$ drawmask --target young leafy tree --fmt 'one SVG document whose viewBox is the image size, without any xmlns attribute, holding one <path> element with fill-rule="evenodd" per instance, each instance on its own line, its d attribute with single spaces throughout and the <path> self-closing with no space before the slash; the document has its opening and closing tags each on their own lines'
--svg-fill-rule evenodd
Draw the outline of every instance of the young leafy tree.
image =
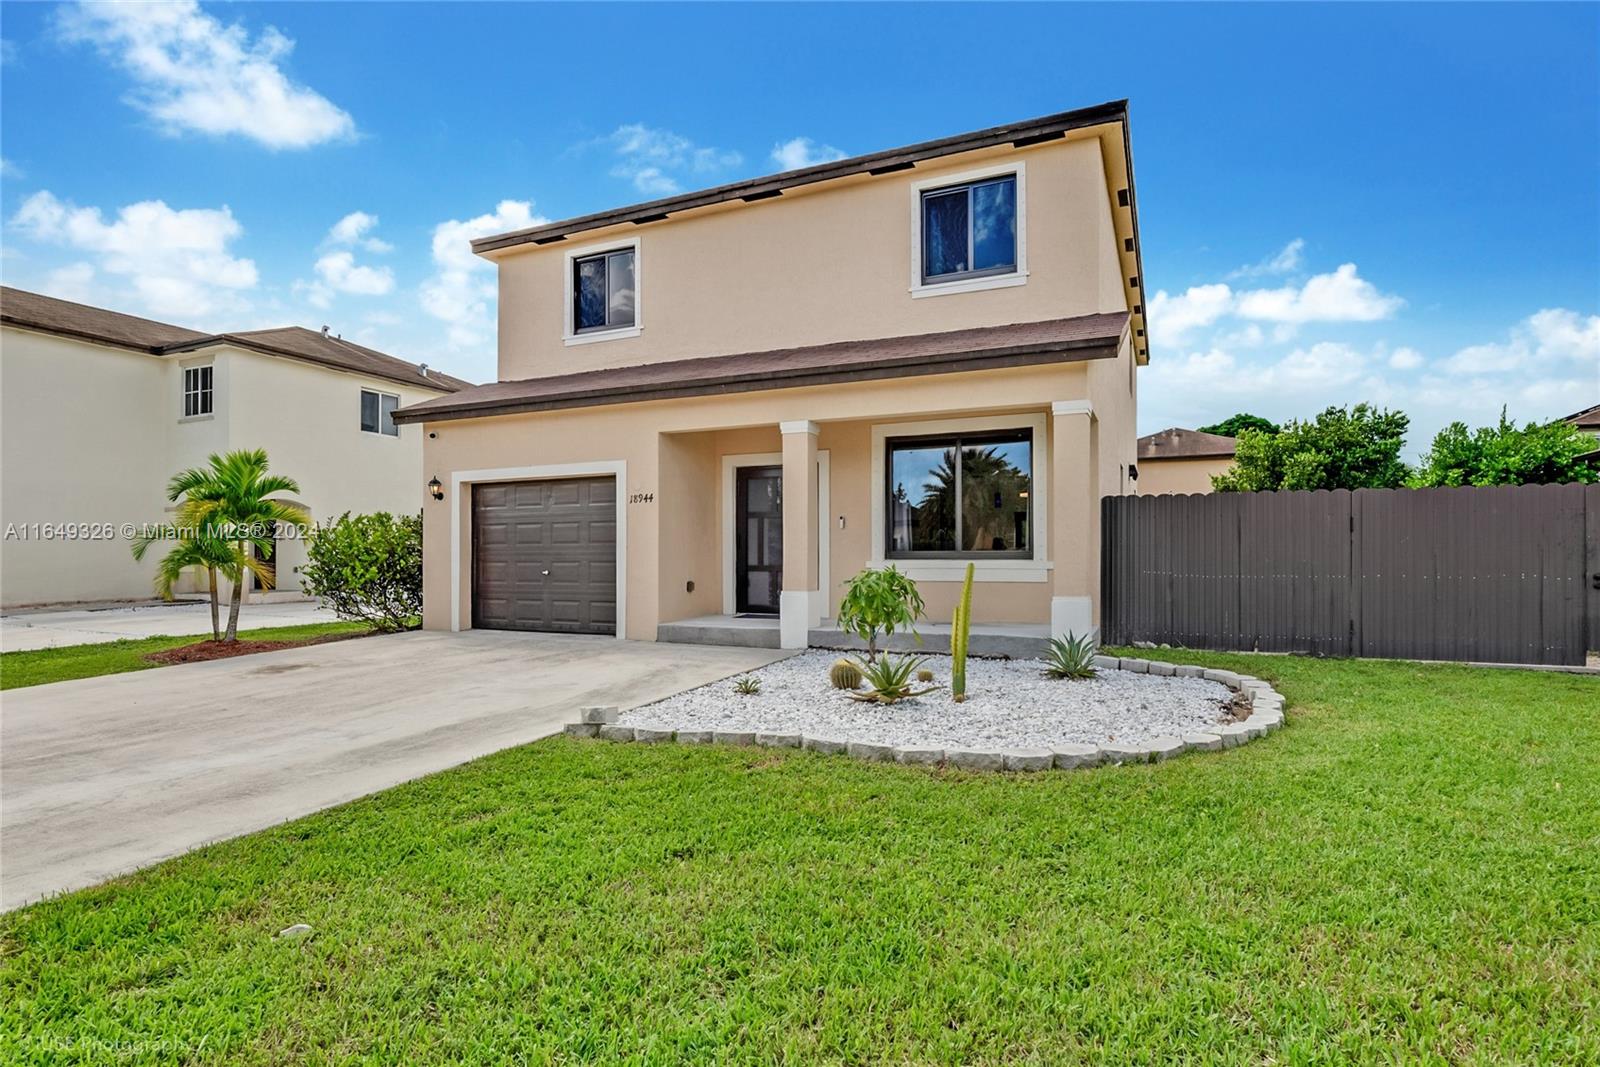
<svg viewBox="0 0 1600 1067">
<path fill-rule="evenodd" d="M 915 635 L 914 624 L 924 613 L 924 602 L 913 580 L 891 565 L 880 570 L 866 568 L 847 581 L 846 593 L 838 609 L 837 624 L 841 630 L 857 635 L 868 644 L 868 662 L 876 662 L 878 634 L 892 635 L 897 629 L 909 630 Z"/>
<path fill-rule="evenodd" d="M 1409 420 L 1403 413 L 1380 410 L 1364 403 L 1351 408 L 1330 407 L 1309 422 L 1291 421 L 1276 435 L 1246 428 L 1238 435 L 1234 466 L 1212 478 L 1214 490 L 1221 492 L 1238 491 L 1392 488 L 1404 485 L 1409 471 L 1400 457 Z"/>
<path fill-rule="evenodd" d="M 1245 430 L 1254 430 L 1269 434 L 1280 433 L 1280 426 L 1262 417 L 1247 413 L 1238 413 L 1218 423 L 1198 428 L 1201 432 L 1236 438 Z"/>
<path fill-rule="evenodd" d="M 275 494 L 300 493 L 296 480 L 269 472 L 268 454 L 260 448 L 210 455 L 207 466 L 179 472 L 168 484 L 169 499 L 183 501 L 178 511 L 179 526 L 217 530 L 233 549 L 233 579 L 225 641 L 236 641 L 245 572 L 257 574 L 269 588 L 276 578 L 271 567 L 259 559 L 259 554 L 271 549 L 274 524 L 310 524 L 310 515 L 300 506 L 272 498 Z"/>
<path fill-rule="evenodd" d="M 1417 487 L 1543 484 L 1574 482 L 1591 484 L 1600 480 L 1600 443 L 1565 421 L 1519 426 L 1508 420 L 1503 407 L 1498 424 L 1470 430 L 1459 420 L 1439 431 L 1410 482 Z"/>
<path fill-rule="evenodd" d="M 347 512 L 334 522 L 315 530 L 308 541 L 308 562 L 300 571 L 307 592 L 326 601 L 341 618 L 364 620 L 383 633 L 412 628 L 420 615 L 422 600 L 422 520 L 420 514 L 395 516 L 385 512 L 353 516 Z"/>
</svg>

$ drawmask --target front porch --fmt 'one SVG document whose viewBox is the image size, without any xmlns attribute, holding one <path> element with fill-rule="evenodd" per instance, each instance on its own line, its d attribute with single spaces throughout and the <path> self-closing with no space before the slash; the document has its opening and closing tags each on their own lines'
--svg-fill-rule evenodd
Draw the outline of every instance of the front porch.
<svg viewBox="0 0 1600 1067">
<path fill-rule="evenodd" d="M 658 625 L 657 640 L 662 642 L 764 648 L 782 648 L 779 616 L 718 615 L 701 616 Z M 1016 659 L 1035 658 L 1043 654 L 1052 635 L 1048 623 L 972 623 L 969 634 L 969 651 L 973 656 Z M 947 623 L 924 622 L 917 626 L 920 643 L 908 633 L 898 633 L 880 641 L 880 648 L 900 652 L 949 654 L 951 626 Z M 840 631 L 828 617 L 807 632 L 808 647 L 859 651 L 867 646 L 857 636 Z"/>
</svg>

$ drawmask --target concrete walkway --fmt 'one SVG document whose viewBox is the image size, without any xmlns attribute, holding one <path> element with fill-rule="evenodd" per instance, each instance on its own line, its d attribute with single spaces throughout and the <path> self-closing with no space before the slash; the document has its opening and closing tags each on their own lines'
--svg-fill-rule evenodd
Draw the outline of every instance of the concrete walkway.
<svg viewBox="0 0 1600 1067">
<path fill-rule="evenodd" d="M 158 636 L 210 635 L 210 604 L 186 602 L 62 610 L 20 611 L 0 616 L 0 650 L 9 652 Z M 337 621 L 333 612 L 308 599 L 243 604 L 239 628 L 250 629 Z M 222 619 L 225 626 L 227 603 L 222 604 Z"/>
<path fill-rule="evenodd" d="M 635 706 L 781 659 L 784 653 L 758 649 L 623 642 L 609 638 L 471 631 L 462 633 L 413 632 L 6 691 L 4 695 L 3 747 L 0 751 L 0 911 L 64 890 L 86 886 L 207 843 L 253 831 L 555 732 L 584 704 Z"/>
</svg>

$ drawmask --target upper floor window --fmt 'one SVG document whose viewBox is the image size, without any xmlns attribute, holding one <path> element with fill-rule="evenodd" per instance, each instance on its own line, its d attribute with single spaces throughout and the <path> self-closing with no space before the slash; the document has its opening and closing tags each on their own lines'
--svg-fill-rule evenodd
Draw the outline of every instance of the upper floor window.
<svg viewBox="0 0 1600 1067">
<path fill-rule="evenodd" d="M 1016 174 L 1006 174 L 978 181 L 922 191 L 921 200 L 922 283 L 928 284 L 1012 273 L 1018 270 L 1018 186 Z"/>
<path fill-rule="evenodd" d="M 213 414 L 213 365 L 183 368 L 183 414 L 185 418 Z"/>
<path fill-rule="evenodd" d="M 1024 429 L 926 437 L 887 439 L 887 553 L 891 558 L 948 557 L 1028 558 L 1032 553 L 1032 431 Z"/>
<path fill-rule="evenodd" d="M 572 333 L 577 334 L 586 332 L 629 328 L 636 324 L 636 288 L 635 249 L 630 247 L 572 259 Z"/>
<path fill-rule="evenodd" d="M 391 436 L 399 436 L 399 430 L 392 417 L 393 413 L 399 405 L 399 396 L 370 390 L 362 390 L 360 396 L 360 428 L 362 432 L 379 433 Z"/>
</svg>

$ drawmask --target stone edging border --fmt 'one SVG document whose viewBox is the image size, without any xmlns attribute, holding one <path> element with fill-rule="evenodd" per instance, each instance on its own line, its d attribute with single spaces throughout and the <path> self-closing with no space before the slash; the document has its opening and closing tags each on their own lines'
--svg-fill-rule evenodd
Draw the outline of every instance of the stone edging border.
<svg viewBox="0 0 1600 1067">
<path fill-rule="evenodd" d="M 1264 680 L 1230 671 L 1142 659 L 1095 656 L 1094 665 L 1099 670 L 1118 670 L 1162 676 L 1204 678 L 1251 697 L 1251 714 L 1243 721 L 1225 724 L 1212 731 L 1160 736 L 1137 744 L 1063 744 L 1047 749 L 961 750 L 912 745 L 895 746 L 794 734 L 699 730 L 676 730 L 626 726 L 616 723 L 621 711 L 615 706 L 581 707 L 579 721 L 567 724 L 563 732 L 569 736 L 644 743 L 723 744 L 777 748 L 800 748 L 826 754 L 845 754 L 860 760 L 928 765 L 944 763 L 967 770 L 1004 771 L 1080 770 L 1098 766 L 1159 762 L 1192 750 L 1207 751 L 1233 748 L 1279 729 L 1284 723 L 1285 699 Z"/>
</svg>

